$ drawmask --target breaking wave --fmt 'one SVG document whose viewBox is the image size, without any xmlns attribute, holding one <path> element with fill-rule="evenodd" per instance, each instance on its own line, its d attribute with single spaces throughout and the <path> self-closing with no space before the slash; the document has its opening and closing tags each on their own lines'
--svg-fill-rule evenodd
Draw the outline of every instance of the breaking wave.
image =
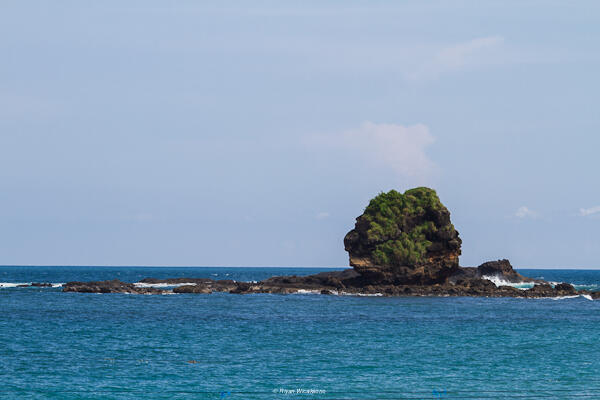
<svg viewBox="0 0 600 400">
<path fill-rule="evenodd" d="M 531 288 L 535 285 L 531 282 L 516 282 L 516 283 L 505 280 L 497 276 L 482 276 L 482 279 L 484 279 L 488 280 L 492 282 L 497 286 L 509 286 L 524 290 Z"/>
<path fill-rule="evenodd" d="M 599 285 L 595 284 L 573 284 L 574 288 L 577 290 L 582 290 L 597 291 L 600 287 Z"/>
<path fill-rule="evenodd" d="M 300 289 L 295 292 L 295 293 L 300 294 L 319 294 L 322 292 L 319 290 L 312 290 Z"/>
<path fill-rule="evenodd" d="M 55 283 L 51 283 L 50 282 L 51 286 L 31 286 L 32 282 L 0 282 L 0 289 L 5 288 L 15 288 L 19 287 L 28 288 L 56 288 L 64 286 L 64 282 Z"/>
<path fill-rule="evenodd" d="M 16 287 L 20 285 L 28 285 L 31 283 L 27 282 L 14 283 L 12 282 L 0 282 L 0 288 L 11 288 Z"/>
<path fill-rule="evenodd" d="M 566 300 L 571 299 L 582 298 L 590 301 L 594 301 L 592 297 L 590 295 L 586 294 L 583 294 L 579 295 L 560 296 L 552 297 L 539 297 L 527 298 L 523 298 L 521 299 L 536 300 Z"/>
</svg>

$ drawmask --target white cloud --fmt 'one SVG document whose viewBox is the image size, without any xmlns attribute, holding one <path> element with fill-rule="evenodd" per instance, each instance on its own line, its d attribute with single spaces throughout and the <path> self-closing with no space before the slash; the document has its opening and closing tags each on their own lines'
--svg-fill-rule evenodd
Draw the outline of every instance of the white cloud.
<svg viewBox="0 0 600 400">
<path fill-rule="evenodd" d="M 316 216 L 317 219 L 322 220 L 320 219 L 325 219 L 330 217 L 330 213 L 328 212 L 319 212 Z"/>
<path fill-rule="evenodd" d="M 360 128 L 332 135 L 320 136 L 312 139 L 311 144 L 330 151 L 341 151 L 346 155 L 350 154 L 353 159 L 361 159 L 371 165 L 388 169 L 403 177 L 419 179 L 428 176 L 435 168 L 435 164 L 430 160 L 425 151 L 427 147 L 436 141 L 430 133 L 427 126 L 420 124 L 409 126 L 381 123 L 365 122 Z"/>
<path fill-rule="evenodd" d="M 594 206 L 596 207 L 586 208 L 580 208 L 579 213 L 580 216 L 589 216 L 595 214 L 600 213 L 600 206 Z"/>
<path fill-rule="evenodd" d="M 517 209 L 515 213 L 515 217 L 524 219 L 525 218 L 536 218 L 540 215 L 538 213 L 532 210 L 525 206 L 522 206 Z"/>
<path fill-rule="evenodd" d="M 504 42 L 504 37 L 495 35 L 497 36 L 493 36 L 476 38 L 468 41 L 447 46 L 440 49 L 432 56 L 431 56 L 416 70 L 406 75 L 409 80 L 420 80 L 436 78 L 445 73 L 459 70 L 489 62 L 490 54 L 487 50 L 497 47 Z"/>
</svg>

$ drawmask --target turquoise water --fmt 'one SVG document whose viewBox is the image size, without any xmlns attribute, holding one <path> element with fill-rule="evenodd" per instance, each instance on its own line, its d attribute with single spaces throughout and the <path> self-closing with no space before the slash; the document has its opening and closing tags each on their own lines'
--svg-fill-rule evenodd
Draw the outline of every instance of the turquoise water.
<svg viewBox="0 0 600 400">
<path fill-rule="evenodd" d="M 580 298 L 561 299 L 410 298 L 254 294 L 250 295 L 211 294 L 147 295 L 61 293 L 60 288 L 15 288 L 5 283 L 118 279 L 134 282 L 145 277 L 207 277 L 217 279 L 258 280 L 274 275 L 315 273 L 324 269 L 76 267 L 0 267 L 0 281 L 6 286 L 0 289 L 0 398 L 109 399 L 153 398 L 244 399 L 477 399 L 600 398 L 600 302 Z M 600 271 L 544 270 L 520 270 L 524 275 L 596 288 L 600 283 Z"/>
</svg>

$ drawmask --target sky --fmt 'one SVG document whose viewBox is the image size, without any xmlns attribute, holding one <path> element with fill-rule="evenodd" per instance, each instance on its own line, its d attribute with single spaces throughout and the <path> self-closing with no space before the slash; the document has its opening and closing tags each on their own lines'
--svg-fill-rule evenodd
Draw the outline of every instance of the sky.
<svg viewBox="0 0 600 400">
<path fill-rule="evenodd" d="M 23 265 L 348 266 L 342 240 L 371 198 L 380 192 L 426 186 L 436 189 L 463 241 L 461 265 L 474 266 L 489 260 L 508 258 L 517 267 L 559 268 L 600 268 L 600 130 L 600 50 L 600 3 L 593 1 L 268 1 L 105 1 L 99 2 L 6 0 L 0 6 L 0 265 Z"/>
</svg>

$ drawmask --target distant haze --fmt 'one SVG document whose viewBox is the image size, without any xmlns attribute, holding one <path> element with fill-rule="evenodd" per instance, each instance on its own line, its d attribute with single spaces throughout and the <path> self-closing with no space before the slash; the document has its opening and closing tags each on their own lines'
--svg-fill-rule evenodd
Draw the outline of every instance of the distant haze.
<svg viewBox="0 0 600 400">
<path fill-rule="evenodd" d="M 143 1 L 61 2 L 3 1 L 0 26 L 0 264 L 287 266 L 345 266 L 348 262 L 342 239 L 369 201 L 377 192 L 425 185 L 437 190 L 463 240 L 462 266 L 476 265 L 488 259 L 509 258 L 516 267 L 571 267 L 600 268 L 600 112 L 600 51 L 600 4 L 593 1 L 566 2 L 400 1 L 263 1 L 251 2 Z"/>
</svg>

